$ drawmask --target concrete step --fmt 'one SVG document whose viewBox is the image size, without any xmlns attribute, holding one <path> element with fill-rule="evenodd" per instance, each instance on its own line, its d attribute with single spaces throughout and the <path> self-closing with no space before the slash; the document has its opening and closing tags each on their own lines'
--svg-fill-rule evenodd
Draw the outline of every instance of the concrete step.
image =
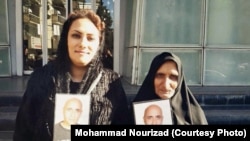
<svg viewBox="0 0 250 141">
<path fill-rule="evenodd" d="M 12 131 L 14 130 L 15 122 L 16 117 L 18 109 L 18 106 L 3 106 L 5 107 L 0 107 L 0 131 Z"/>
<path fill-rule="evenodd" d="M 0 92 L 0 108 L 6 106 L 19 106 L 22 100 L 22 98 L 23 92 L 7 92 L 9 93 L 5 92 L 5 93 Z"/>
<path fill-rule="evenodd" d="M 241 110 L 242 109 L 235 110 L 237 109 L 231 110 L 219 110 L 213 109 L 215 110 L 204 110 L 205 113 L 208 121 L 209 125 L 250 125 L 250 109 L 246 110 L 247 109 Z"/>
<path fill-rule="evenodd" d="M 0 131 L 0 141 L 13 141 L 13 131 Z"/>
<path fill-rule="evenodd" d="M 18 109 L 22 99 L 22 94 L 23 96 L 24 91 L 21 91 L 9 90 L 7 91 L 0 91 L 0 131 L 12 131 L 14 130 L 15 122 L 16 117 Z"/>
<path fill-rule="evenodd" d="M 234 105 L 226 105 L 228 106 L 222 105 L 214 105 L 212 106 L 203 106 L 204 111 L 206 115 L 209 125 L 250 125 L 250 106 Z M 16 114 L 17 114 L 18 106 L 12 106 L 15 105 L 19 105 L 11 103 L 10 106 L 1 106 L 0 109 L 0 141 L 11 141 L 12 139 L 14 129 Z"/>
</svg>

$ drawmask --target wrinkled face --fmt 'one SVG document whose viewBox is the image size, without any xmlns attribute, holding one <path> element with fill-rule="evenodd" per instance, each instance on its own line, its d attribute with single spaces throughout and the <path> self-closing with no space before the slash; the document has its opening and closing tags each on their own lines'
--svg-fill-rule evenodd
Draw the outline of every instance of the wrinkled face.
<svg viewBox="0 0 250 141">
<path fill-rule="evenodd" d="M 68 50 L 70 59 L 73 64 L 74 65 L 80 67 L 88 65 L 91 61 L 95 55 L 99 48 L 100 40 L 100 35 L 99 31 L 96 27 L 89 19 L 85 18 L 83 19 L 78 19 L 73 22 L 69 30 L 67 39 L 68 41 Z"/>
<path fill-rule="evenodd" d="M 154 83 L 155 93 L 162 99 L 167 99 L 171 98 L 174 94 L 178 84 L 178 72 L 177 67 L 175 62 L 171 61 L 167 61 L 158 69 L 154 79 Z"/>
<path fill-rule="evenodd" d="M 160 107 L 154 105 L 149 107 L 148 107 L 145 111 L 143 119 L 144 119 L 145 126 L 146 125 L 158 125 L 162 124 L 163 118 L 162 111 Z"/>
<path fill-rule="evenodd" d="M 72 100 L 71 100 L 66 103 L 65 102 L 64 111 L 64 118 L 65 122 L 64 120 L 65 124 L 67 124 L 69 127 L 72 124 L 77 124 L 78 121 L 81 115 L 82 111 L 82 105 L 80 101 L 75 99 L 74 99 Z"/>
</svg>

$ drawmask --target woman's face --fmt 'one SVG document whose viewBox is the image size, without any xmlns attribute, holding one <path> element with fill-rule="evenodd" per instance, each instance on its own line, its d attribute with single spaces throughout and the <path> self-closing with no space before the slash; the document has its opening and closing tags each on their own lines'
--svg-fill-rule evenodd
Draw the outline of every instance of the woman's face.
<svg viewBox="0 0 250 141">
<path fill-rule="evenodd" d="M 78 67 L 83 67 L 88 65 L 91 61 L 95 55 L 99 48 L 100 40 L 100 35 L 99 31 L 96 27 L 89 19 L 85 18 L 83 19 L 78 19 L 73 22 L 69 30 L 67 39 L 68 41 L 68 50 L 70 59 L 73 64 L 74 65 Z"/>
<path fill-rule="evenodd" d="M 162 99 L 167 99 L 171 98 L 174 94 L 178 84 L 178 71 L 176 65 L 176 63 L 172 61 L 168 61 L 163 64 L 162 65 L 157 71 L 154 79 L 154 83 L 155 93 Z"/>
</svg>

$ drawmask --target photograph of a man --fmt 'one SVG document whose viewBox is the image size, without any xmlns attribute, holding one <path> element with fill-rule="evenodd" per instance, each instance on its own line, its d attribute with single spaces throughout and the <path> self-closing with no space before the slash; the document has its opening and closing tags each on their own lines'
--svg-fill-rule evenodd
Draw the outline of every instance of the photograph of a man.
<svg viewBox="0 0 250 141">
<path fill-rule="evenodd" d="M 147 107 L 146 108 L 144 111 L 143 120 L 146 126 L 147 125 L 161 125 L 163 121 L 163 115 L 161 107 L 155 104 L 151 104 L 153 105 L 150 105 Z"/>
<path fill-rule="evenodd" d="M 136 102 L 133 102 L 133 107 L 135 123 L 137 125 L 171 125 L 173 124 L 172 120 L 172 116 L 170 104 L 169 99 L 165 99 L 163 100 L 152 100 Z"/>
<path fill-rule="evenodd" d="M 83 108 L 82 106 L 82 102 L 77 98 L 69 98 L 65 103 L 63 109 L 63 115 L 64 119 L 58 123 L 55 124 L 54 129 L 55 130 L 57 131 L 57 134 L 55 134 L 55 141 L 66 140 L 64 139 L 69 139 L 70 135 L 70 129 L 72 124 L 78 124 L 78 121 L 82 113 Z"/>
<path fill-rule="evenodd" d="M 55 113 L 54 130 L 54 137 L 53 141 L 70 141 L 71 135 L 71 125 L 84 124 L 88 124 L 89 114 L 90 101 L 89 97 L 83 96 L 77 95 L 79 96 L 74 95 L 64 94 L 57 94 L 56 97 Z"/>
<path fill-rule="evenodd" d="M 62 127 L 69 130 L 72 123 L 73 124 L 78 124 L 78 121 L 81 115 L 83 109 L 81 101 L 77 98 L 72 98 L 68 100 L 67 100 L 64 105 L 63 110 L 63 114 L 64 120 L 63 120 L 57 124 L 60 124 L 61 126 Z"/>
</svg>

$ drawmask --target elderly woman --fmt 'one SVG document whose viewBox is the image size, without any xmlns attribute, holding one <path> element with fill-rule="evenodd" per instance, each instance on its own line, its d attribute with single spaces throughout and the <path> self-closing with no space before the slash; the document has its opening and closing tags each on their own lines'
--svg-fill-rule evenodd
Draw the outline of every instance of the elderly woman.
<svg viewBox="0 0 250 141">
<path fill-rule="evenodd" d="M 183 67 L 181 61 L 178 56 L 172 53 L 167 52 L 163 52 L 155 57 L 152 62 L 148 73 L 133 102 L 145 101 L 149 100 L 160 99 L 169 99 L 172 110 L 172 114 L 173 124 L 180 125 L 199 125 L 208 124 L 203 110 L 186 84 L 184 77 Z"/>
</svg>

